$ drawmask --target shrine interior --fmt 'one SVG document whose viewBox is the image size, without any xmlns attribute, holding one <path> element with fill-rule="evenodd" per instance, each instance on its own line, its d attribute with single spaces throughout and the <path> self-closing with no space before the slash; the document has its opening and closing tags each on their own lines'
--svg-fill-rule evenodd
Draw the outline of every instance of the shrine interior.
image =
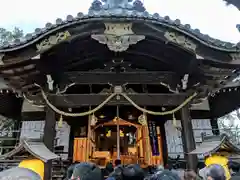
<svg viewBox="0 0 240 180">
<path fill-rule="evenodd" d="M 111 156 L 116 158 L 117 148 L 117 126 L 114 122 L 114 118 L 118 117 L 124 121 L 119 123 L 120 137 L 120 155 L 139 155 L 139 146 L 135 143 L 138 141 L 137 134 L 137 128 L 133 125 L 140 126 L 142 125 L 139 122 L 139 118 L 143 113 L 134 107 L 129 105 L 106 105 L 98 111 L 93 114 L 96 121 L 95 125 L 91 127 L 95 134 L 92 140 L 96 143 L 95 151 L 100 152 L 109 152 Z M 64 121 L 66 121 L 71 127 L 70 137 L 69 142 L 68 159 L 74 159 L 74 139 L 81 138 L 87 138 L 89 129 L 88 128 L 89 118 L 94 118 L 91 116 L 86 116 L 82 117 L 64 117 Z M 75 93 L 87 94 L 91 92 L 98 93 L 102 93 L 112 87 L 109 85 L 95 85 L 89 86 L 73 85 L 66 90 L 65 94 L 77 94 Z M 171 94 L 168 88 L 162 85 L 130 85 L 128 84 L 124 87 L 134 93 L 141 93 L 145 92 L 156 93 L 167 93 Z M 149 121 L 154 121 L 155 123 L 160 129 L 164 129 L 164 124 L 168 118 L 173 118 L 170 116 L 154 116 L 148 115 L 147 117 Z M 163 151 L 163 157 L 166 164 L 167 160 L 167 154 L 166 147 L 167 149 L 166 139 L 165 135 L 164 130 L 159 137 L 161 140 L 161 147 L 166 151 L 160 150 Z M 64 110 L 73 113 L 84 112 L 90 109 L 94 109 L 96 106 L 82 107 L 63 109 Z M 145 106 L 145 108 L 152 110 L 164 111 L 169 108 L 175 108 L 173 107 L 165 107 Z"/>
</svg>

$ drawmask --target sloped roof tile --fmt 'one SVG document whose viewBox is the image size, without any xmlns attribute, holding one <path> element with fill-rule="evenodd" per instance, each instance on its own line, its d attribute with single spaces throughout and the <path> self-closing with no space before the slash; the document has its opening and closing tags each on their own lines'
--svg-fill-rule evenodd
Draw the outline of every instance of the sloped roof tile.
<svg viewBox="0 0 240 180">
<path fill-rule="evenodd" d="M 161 17 L 158 13 L 150 14 L 146 11 L 144 7 L 139 0 L 135 0 L 130 9 L 126 4 L 126 7 L 114 7 L 106 6 L 107 2 L 112 0 L 106 1 L 104 5 L 100 0 L 94 0 L 89 10 L 88 14 L 84 14 L 80 11 L 75 18 L 71 15 L 68 15 L 65 20 L 60 19 L 62 18 L 57 18 L 54 24 L 47 22 L 44 28 L 36 28 L 35 32 L 26 34 L 23 39 L 17 39 L 13 42 L 4 42 L 0 48 L 0 52 L 5 52 L 12 51 L 23 48 L 35 42 L 44 37 L 44 36 L 57 31 L 60 29 L 65 28 L 85 22 L 98 21 L 106 21 L 110 19 L 116 19 L 135 21 L 140 21 L 154 24 L 158 24 L 163 26 L 168 27 L 185 34 L 195 39 L 201 43 L 211 48 L 223 51 L 236 52 L 240 52 L 240 43 L 236 44 L 219 40 L 213 38 L 208 35 L 202 34 L 199 29 L 192 29 L 190 25 L 188 24 L 183 25 L 179 19 L 171 20 L 169 16 Z"/>
<path fill-rule="evenodd" d="M 39 141 L 33 140 L 27 140 L 23 139 L 17 147 L 13 150 L 8 153 L 4 154 L 0 156 L 0 159 L 5 159 L 10 158 L 15 155 L 22 151 L 26 151 L 35 157 L 43 161 L 44 162 L 46 162 L 50 160 L 58 159 L 59 157 L 59 156 L 50 151 L 44 144 L 44 143 Z"/>
<path fill-rule="evenodd" d="M 240 154 L 240 149 L 231 142 L 230 141 L 227 135 L 223 134 L 220 136 L 206 136 L 203 140 L 202 144 L 199 145 L 196 149 L 189 153 L 190 154 L 200 154 L 207 155 L 212 154 L 218 152 L 220 151 L 218 150 L 225 150 L 233 153 L 234 154 Z"/>
</svg>

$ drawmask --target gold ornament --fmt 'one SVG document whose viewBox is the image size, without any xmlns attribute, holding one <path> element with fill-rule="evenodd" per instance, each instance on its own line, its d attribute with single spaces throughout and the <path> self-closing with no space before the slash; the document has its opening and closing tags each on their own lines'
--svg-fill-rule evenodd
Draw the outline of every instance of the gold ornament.
<svg viewBox="0 0 240 180">
<path fill-rule="evenodd" d="M 107 135 L 106 133 L 106 137 L 110 137 L 111 135 L 111 130 L 108 130 Z"/>
<path fill-rule="evenodd" d="M 120 130 L 120 137 L 124 137 L 124 134 L 122 130 Z"/>
<path fill-rule="evenodd" d="M 147 119 L 146 114 L 143 114 L 138 117 L 138 121 L 141 125 L 146 126 L 147 124 Z"/>
<path fill-rule="evenodd" d="M 54 35 L 52 35 L 42 41 L 38 44 L 36 46 L 38 52 L 43 52 L 48 50 L 54 46 L 62 42 L 63 41 L 67 40 L 71 35 L 69 35 L 71 34 L 67 31 L 63 32 L 60 32 Z"/>
<path fill-rule="evenodd" d="M 60 116 L 58 124 L 58 127 L 61 128 L 62 128 L 63 124 L 63 116 L 61 114 Z"/>
</svg>

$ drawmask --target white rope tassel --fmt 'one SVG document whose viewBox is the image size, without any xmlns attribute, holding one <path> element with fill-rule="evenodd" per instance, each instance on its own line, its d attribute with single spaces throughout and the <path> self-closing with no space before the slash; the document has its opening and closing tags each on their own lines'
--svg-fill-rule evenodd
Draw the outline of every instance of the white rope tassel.
<svg viewBox="0 0 240 180">
<path fill-rule="evenodd" d="M 47 76 L 46 74 L 48 86 L 49 90 L 53 91 L 53 85 L 54 81 L 51 76 L 51 75 L 48 74 Z"/>
</svg>

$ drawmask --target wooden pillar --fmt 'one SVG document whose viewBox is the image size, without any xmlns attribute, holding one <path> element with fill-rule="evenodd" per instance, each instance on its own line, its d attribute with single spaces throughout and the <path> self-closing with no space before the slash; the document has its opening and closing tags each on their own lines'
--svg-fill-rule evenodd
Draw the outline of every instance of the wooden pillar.
<svg viewBox="0 0 240 180">
<path fill-rule="evenodd" d="M 89 114 L 88 118 L 88 122 L 87 137 L 87 143 L 86 152 L 87 150 L 86 155 L 86 161 L 89 161 L 89 157 L 91 156 L 91 148 L 92 150 L 91 145 L 91 117 Z M 90 107 L 89 109 L 91 110 Z"/>
<path fill-rule="evenodd" d="M 46 146 L 50 151 L 54 151 L 54 144 L 56 133 L 56 115 L 54 111 L 50 108 L 47 105 L 46 110 L 46 116 L 44 130 L 43 141 Z M 44 174 L 44 180 L 50 180 L 52 177 L 52 161 L 48 161 L 50 162 L 45 163 Z"/>
<path fill-rule="evenodd" d="M 216 136 L 220 135 L 220 132 L 218 124 L 218 118 L 215 117 L 214 113 L 214 109 L 212 100 L 214 99 L 210 98 L 209 102 L 210 114 L 210 122 L 212 130 L 213 135 L 217 135 Z"/>
<path fill-rule="evenodd" d="M 68 154 L 68 159 L 72 161 L 71 162 L 73 161 L 73 156 L 74 142 L 74 129 L 75 131 L 74 126 L 73 124 L 70 124 L 70 130 L 69 139 Z"/>
<path fill-rule="evenodd" d="M 138 156 L 141 158 L 145 157 L 144 156 L 143 145 L 143 138 L 144 138 L 142 134 L 142 126 L 138 127 L 137 131 L 137 135 L 138 149 L 138 154 L 139 152 Z"/>
<path fill-rule="evenodd" d="M 159 126 L 156 127 L 157 133 L 158 144 L 159 152 L 159 157 L 158 155 L 156 162 L 155 160 L 155 165 L 160 165 L 158 164 L 164 165 L 163 158 L 163 153 L 162 144 L 162 140 L 160 128 Z"/>
<path fill-rule="evenodd" d="M 218 122 L 217 118 L 211 118 L 210 121 L 211 126 L 213 135 L 218 135 L 216 136 L 220 135 L 219 126 L 218 127 Z"/>
<path fill-rule="evenodd" d="M 187 105 L 180 110 L 181 116 L 182 134 L 182 141 L 183 145 L 184 155 L 188 169 L 196 170 L 197 168 L 198 158 L 197 160 L 197 155 L 189 155 L 188 153 L 195 149 L 196 147 L 194 135 L 191 119 L 190 113 L 190 109 L 189 105 Z"/>
<path fill-rule="evenodd" d="M 151 148 L 149 135 L 148 124 L 147 125 L 143 125 L 142 128 L 143 143 L 144 153 L 144 157 L 145 161 L 149 166 L 151 163 L 152 152 Z"/>
</svg>

